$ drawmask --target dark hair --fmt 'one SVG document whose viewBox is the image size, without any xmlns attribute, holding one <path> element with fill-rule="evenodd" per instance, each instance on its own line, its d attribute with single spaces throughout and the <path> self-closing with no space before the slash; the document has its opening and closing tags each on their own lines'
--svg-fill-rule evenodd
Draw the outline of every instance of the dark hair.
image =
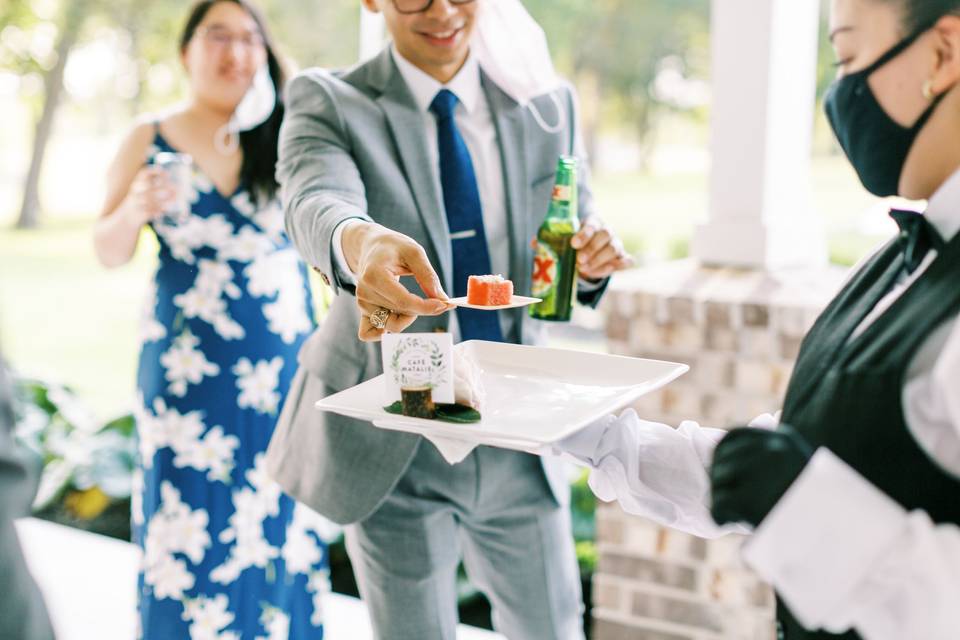
<svg viewBox="0 0 960 640">
<path fill-rule="evenodd" d="M 899 4 L 903 14 L 903 20 L 906 33 L 913 33 L 922 29 L 932 27 L 940 17 L 951 14 L 960 14 L 960 0 L 891 0 Z"/>
<path fill-rule="evenodd" d="M 246 0 L 198 0 L 194 5 L 188 17 L 180 38 L 180 51 L 184 51 L 192 39 L 199 25 L 213 6 L 221 2 L 230 2 L 243 8 L 256 23 L 262 37 L 267 56 L 268 69 L 275 88 L 277 97 L 274 110 L 267 120 L 254 129 L 240 133 L 240 143 L 243 153 L 243 158 L 240 173 L 241 183 L 247 187 L 255 198 L 268 199 L 275 195 L 279 187 L 275 175 L 275 168 L 278 157 L 278 138 L 284 112 L 284 106 L 281 97 L 286 78 L 284 68 L 276 54 L 274 45 L 267 29 L 265 20 L 259 10 Z"/>
</svg>

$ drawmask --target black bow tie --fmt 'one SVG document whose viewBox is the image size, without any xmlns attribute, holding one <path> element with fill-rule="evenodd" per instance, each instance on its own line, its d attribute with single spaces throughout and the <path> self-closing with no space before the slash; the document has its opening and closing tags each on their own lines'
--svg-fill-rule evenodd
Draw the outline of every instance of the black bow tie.
<svg viewBox="0 0 960 640">
<path fill-rule="evenodd" d="M 928 251 L 932 248 L 940 252 L 946 244 L 939 233 L 929 222 L 923 214 L 912 211 L 898 210 L 891 210 L 890 214 L 900 229 L 900 242 L 904 257 L 904 266 L 910 274 L 920 265 Z"/>
</svg>

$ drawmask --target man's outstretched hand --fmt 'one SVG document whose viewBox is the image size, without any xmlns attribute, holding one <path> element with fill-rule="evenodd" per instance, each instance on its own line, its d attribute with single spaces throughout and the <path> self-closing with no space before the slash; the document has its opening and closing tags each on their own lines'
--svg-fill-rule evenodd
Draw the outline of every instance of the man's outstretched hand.
<svg viewBox="0 0 960 640">
<path fill-rule="evenodd" d="M 423 248 L 409 237 L 376 224 L 360 223 L 351 225 L 344 231 L 342 239 L 344 254 L 350 268 L 357 276 L 356 298 L 360 314 L 359 338 L 364 341 L 379 341 L 386 332 L 399 333 L 411 325 L 418 317 L 439 315 L 453 308 L 442 288 L 439 278 L 431 265 Z M 408 291 L 400 282 L 401 276 L 413 276 L 427 297 L 422 298 Z M 385 308 L 390 314 L 383 328 L 377 328 L 371 320 L 371 315 Z"/>
</svg>

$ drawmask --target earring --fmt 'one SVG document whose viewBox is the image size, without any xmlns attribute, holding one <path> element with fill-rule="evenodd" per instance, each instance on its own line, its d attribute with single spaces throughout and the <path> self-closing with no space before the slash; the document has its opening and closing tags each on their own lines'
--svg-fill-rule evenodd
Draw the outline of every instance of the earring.
<svg viewBox="0 0 960 640">
<path fill-rule="evenodd" d="M 933 83 L 931 79 L 927 79 L 923 84 L 921 90 L 923 97 L 928 101 L 932 100 L 935 96 L 933 90 Z"/>
</svg>

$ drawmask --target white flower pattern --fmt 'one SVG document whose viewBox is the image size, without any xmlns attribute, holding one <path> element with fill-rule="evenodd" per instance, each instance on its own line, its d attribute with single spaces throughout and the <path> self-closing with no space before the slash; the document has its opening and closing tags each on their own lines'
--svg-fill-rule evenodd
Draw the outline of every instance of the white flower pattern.
<svg viewBox="0 0 960 640">
<path fill-rule="evenodd" d="M 139 403 L 135 414 L 138 425 L 141 464 L 146 470 L 152 467 L 155 454 L 161 449 L 170 448 L 174 452 L 173 463 L 177 468 L 192 468 L 205 473 L 210 481 L 227 482 L 235 464 L 234 453 L 240 445 L 239 438 L 233 435 L 225 435 L 222 426 L 217 426 L 207 429 L 199 411 L 192 411 L 185 414 L 168 407 L 162 398 L 156 398 L 152 411 Z"/>
<path fill-rule="evenodd" d="M 250 293 L 255 296 L 276 298 L 273 302 L 269 302 L 263 305 L 264 313 L 268 320 L 271 331 L 280 336 L 285 343 L 291 344 L 298 336 L 311 330 L 311 325 L 303 289 L 302 281 L 289 279 L 283 275 L 297 268 L 297 257 L 288 253 L 278 252 L 251 262 L 244 272 L 248 279 Z"/>
<path fill-rule="evenodd" d="M 187 569 L 186 564 L 182 558 L 177 558 L 175 554 L 183 554 L 195 565 L 202 562 L 207 548 L 212 544 L 207 528 L 209 517 L 205 509 L 191 510 L 189 506 L 181 500 L 181 493 L 169 482 L 163 482 L 161 486 L 162 508 L 152 516 L 147 525 L 143 556 L 145 583 L 153 587 L 155 597 L 181 599 L 186 591 L 193 587 L 195 578 Z"/>
<path fill-rule="evenodd" d="M 177 603 L 182 621 L 156 613 L 168 609 L 150 605 L 141 609 L 141 629 L 146 638 L 172 635 L 195 640 L 318 638 L 322 628 L 322 595 L 329 590 L 325 537 L 335 527 L 314 513 L 296 505 L 267 475 L 262 458 L 300 345 L 313 327 L 303 266 L 285 234 L 283 214 L 278 201 L 254 202 L 245 188 L 226 199 L 198 169 L 190 189 L 191 214 L 178 223 L 162 219 L 151 224 L 160 242 L 160 268 L 146 298 L 140 321 L 141 359 L 140 394 L 134 410 L 139 438 L 139 468 L 135 474 L 132 521 L 143 549 L 141 599 Z M 277 576 L 305 575 L 307 585 L 298 592 Z M 254 586 L 259 591 L 255 599 L 239 598 Z M 159 136 L 153 152 L 170 150 Z M 246 607 L 257 607 L 254 614 L 246 615 Z M 183 625 L 176 634 L 170 624 Z"/>
<path fill-rule="evenodd" d="M 237 376 L 236 383 L 240 393 L 237 400 L 238 406 L 242 408 L 251 408 L 260 413 L 272 415 L 276 413 L 281 397 L 278 391 L 279 375 L 284 363 L 282 358 L 278 356 L 269 361 L 261 360 L 254 365 L 248 358 L 241 358 L 231 371 Z"/>
<path fill-rule="evenodd" d="M 234 632 L 223 632 L 234 621 L 235 615 L 228 610 L 229 600 L 225 594 L 218 594 L 212 598 L 202 596 L 185 601 L 182 619 L 189 623 L 190 640 L 226 640 L 238 637 Z"/>
<path fill-rule="evenodd" d="M 233 491 L 234 514 L 230 517 L 228 527 L 223 530 L 219 537 L 219 542 L 233 545 L 225 562 L 211 571 L 210 577 L 215 583 L 228 584 L 237 579 L 243 571 L 251 567 L 263 568 L 271 561 L 279 557 L 281 551 L 266 540 L 263 526 L 268 517 L 276 517 L 279 513 L 280 487 L 266 475 L 263 453 L 255 457 L 254 467 L 247 472 L 247 480 L 250 486 Z"/>
<path fill-rule="evenodd" d="M 329 572 L 323 568 L 319 570 L 314 567 L 324 566 L 325 547 L 318 544 L 318 540 L 331 543 L 341 533 L 339 527 L 299 502 L 295 505 L 293 518 L 287 530 L 286 541 L 281 550 L 281 555 L 290 574 L 303 574 L 307 576 L 307 589 L 313 600 L 313 613 L 310 622 L 316 626 L 323 626 L 323 602 L 325 595 L 330 589 Z"/>
<path fill-rule="evenodd" d="M 150 283 L 148 288 L 142 308 L 141 312 L 139 338 L 141 343 L 153 342 L 161 340 L 166 337 L 167 333 L 166 327 L 156 319 L 157 289 L 155 283 Z"/>
<path fill-rule="evenodd" d="M 290 619 L 288 615 L 276 607 L 264 607 L 263 612 L 260 618 L 261 623 L 267 631 L 268 636 L 259 636 L 256 640 L 287 640 L 289 636 L 290 623 Z"/>
<path fill-rule="evenodd" d="M 230 317 L 227 307 L 227 298 L 238 299 L 241 295 L 239 288 L 233 282 L 233 274 L 230 265 L 202 258 L 198 264 L 199 271 L 193 287 L 184 293 L 174 296 L 174 304 L 181 308 L 187 319 L 198 318 L 213 326 L 217 333 L 225 340 L 241 340 L 245 335 L 244 329 Z"/>
<path fill-rule="evenodd" d="M 200 344 L 200 340 L 189 332 L 185 332 L 175 339 L 171 348 L 160 357 L 160 363 L 166 370 L 165 378 L 170 382 L 169 389 L 170 393 L 181 398 L 186 395 L 188 384 L 199 384 L 205 376 L 210 377 L 219 375 L 220 369 L 218 365 L 207 360 L 204 354 L 197 348 Z"/>
<path fill-rule="evenodd" d="M 154 597 L 160 600 L 168 598 L 175 599 L 183 599 L 184 593 L 195 585 L 195 577 L 188 570 L 185 562 L 181 559 L 177 559 L 170 555 L 163 555 L 155 563 L 145 566 L 144 576 L 145 584 L 152 585 Z"/>
</svg>

